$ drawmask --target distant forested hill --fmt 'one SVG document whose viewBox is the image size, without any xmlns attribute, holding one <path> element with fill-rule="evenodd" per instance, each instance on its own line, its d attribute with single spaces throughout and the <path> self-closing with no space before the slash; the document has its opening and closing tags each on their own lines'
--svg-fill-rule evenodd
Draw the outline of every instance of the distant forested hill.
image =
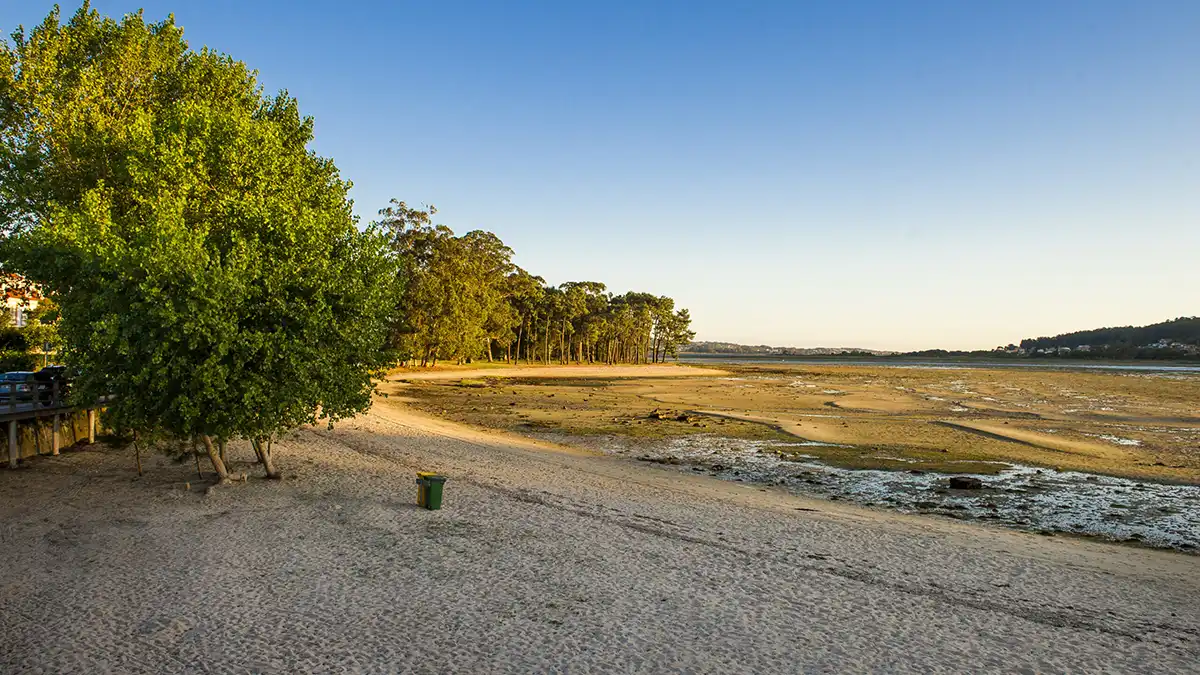
<svg viewBox="0 0 1200 675">
<path fill-rule="evenodd" d="M 703 341 L 689 343 L 681 352 L 687 353 L 706 354 L 778 355 L 783 356 L 816 356 L 839 355 L 869 355 L 874 356 L 892 354 L 896 353 L 852 347 L 838 347 L 832 348 L 822 347 L 812 348 L 778 347 L 763 345 L 743 345 L 735 343 Z"/>
<path fill-rule="evenodd" d="M 1184 345 L 1200 345 L 1200 317 L 1182 317 L 1170 321 L 1139 327 L 1130 326 L 1104 328 L 1073 332 L 1050 337 L 1030 338 L 1021 341 L 1020 348 L 1030 351 L 1066 347 L 1075 350 L 1082 346 L 1099 347 L 1143 347 L 1157 344 L 1163 341 Z"/>
</svg>

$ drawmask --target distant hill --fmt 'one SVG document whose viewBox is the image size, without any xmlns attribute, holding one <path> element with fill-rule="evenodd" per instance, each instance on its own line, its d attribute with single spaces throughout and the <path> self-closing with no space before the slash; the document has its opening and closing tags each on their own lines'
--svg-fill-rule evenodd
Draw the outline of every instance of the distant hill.
<svg viewBox="0 0 1200 675">
<path fill-rule="evenodd" d="M 766 345 L 743 345 L 735 343 L 703 341 L 699 341 L 691 343 L 681 350 L 683 353 L 704 354 L 774 355 L 781 356 L 822 356 L 843 355 L 876 356 L 896 354 L 892 352 L 850 347 L 838 347 L 832 348 L 824 347 L 808 348 L 786 347 L 778 347 Z"/>
<path fill-rule="evenodd" d="M 1181 317 L 1176 319 L 1140 327 L 1131 326 L 1103 328 L 1066 333 L 1051 337 L 1030 338 L 1020 341 L 1019 350 L 1032 354 L 1049 351 L 1098 352 L 1110 357 L 1127 358 L 1158 358 L 1175 354 L 1191 356 L 1200 353 L 1200 317 Z"/>
<path fill-rule="evenodd" d="M 886 351 L 852 347 L 833 347 L 801 348 L 705 341 L 691 342 L 681 353 L 705 354 L 784 356 L 877 356 L 936 358 L 1050 358 L 1131 360 L 1129 359 L 1200 360 L 1200 317 L 1181 317 L 1176 319 L 1144 326 L 1109 327 L 1079 331 L 1049 337 L 1027 338 L 1016 344 L 996 348 L 992 350 L 958 351 L 937 349 L 907 352 Z"/>
</svg>

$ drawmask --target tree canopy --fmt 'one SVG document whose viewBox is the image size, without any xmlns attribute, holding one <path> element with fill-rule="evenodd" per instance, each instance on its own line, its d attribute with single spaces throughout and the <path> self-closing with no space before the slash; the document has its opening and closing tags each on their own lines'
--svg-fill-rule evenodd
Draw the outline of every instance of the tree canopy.
<svg viewBox="0 0 1200 675">
<path fill-rule="evenodd" d="M 435 207 L 415 208 L 394 199 L 389 206 L 380 211 L 375 226 L 388 233 L 393 250 L 401 257 L 407 288 L 397 309 L 394 342 L 404 357 L 426 366 L 442 359 L 461 361 L 477 358 L 555 362 L 657 362 L 674 355 L 695 336 L 687 309 L 676 310 L 672 298 L 637 292 L 615 295 L 607 291 L 605 284 L 593 281 L 567 282 L 554 287 L 512 263 L 513 251 L 494 234 L 478 229 L 457 237 L 450 228 L 432 223 Z"/>
<path fill-rule="evenodd" d="M 307 150 L 314 126 L 287 92 L 267 97 L 245 64 L 211 50 L 191 51 L 172 18 L 148 24 L 138 12 L 119 21 L 103 18 L 86 4 L 64 25 L 56 10 L 27 35 L 18 30 L 0 49 L 0 208 L 6 230 L 1 250 L 6 268 L 41 283 L 59 302 L 66 355 L 79 374 L 72 392 L 82 399 L 112 395 L 108 414 L 117 427 L 204 441 L 221 476 L 227 473 L 212 443 L 239 437 L 253 440 L 269 475 L 276 475 L 269 458 L 269 438 L 300 424 L 352 415 L 369 407 L 373 377 L 394 361 L 386 346 L 399 297 L 397 261 L 382 233 L 356 229 L 345 182 L 332 162 Z"/>
</svg>

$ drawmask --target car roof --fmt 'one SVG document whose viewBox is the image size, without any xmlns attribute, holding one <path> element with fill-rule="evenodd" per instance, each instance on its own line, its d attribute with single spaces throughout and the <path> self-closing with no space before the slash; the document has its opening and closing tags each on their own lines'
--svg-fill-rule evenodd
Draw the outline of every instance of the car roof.
<svg viewBox="0 0 1200 675">
<path fill-rule="evenodd" d="M 4 379 L 15 379 L 19 377 L 22 378 L 35 374 L 30 371 L 13 371 L 2 374 Z"/>
</svg>

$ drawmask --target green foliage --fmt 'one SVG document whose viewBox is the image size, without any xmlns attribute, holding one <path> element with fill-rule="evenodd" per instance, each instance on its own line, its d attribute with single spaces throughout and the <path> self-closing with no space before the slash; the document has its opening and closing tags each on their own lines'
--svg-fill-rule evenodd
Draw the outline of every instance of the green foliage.
<svg viewBox="0 0 1200 675">
<path fill-rule="evenodd" d="M 58 329 L 58 322 L 60 315 L 60 310 L 57 304 L 51 298 L 42 298 L 35 309 L 28 311 L 26 317 L 26 325 L 20 329 L 26 344 L 26 349 L 45 355 L 54 354 L 62 350 L 63 342 Z"/>
<path fill-rule="evenodd" d="M 1115 351 L 1137 351 L 1136 348 L 1151 345 L 1162 341 L 1187 345 L 1200 345 L 1200 317 L 1181 317 L 1176 319 L 1150 325 L 1137 327 L 1129 326 L 1096 329 L 1063 334 L 1057 336 L 1025 339 L 1021 341 L 1020 348 L 1031 351 L 1042 349 L 1056 349 L 1062 347 L 1076 348 L 1082 345 L 1088 345 L 1093 347 L 1106 346 Z"/>
<path fill-rule="evenodd" d="M 59 326 L 67 359 L 80 373 L 72 394 L 82 399 L 115 394 L 109 413 L 119 427 L 179 437 L 263 438 L 324 416 L 332 421 L 367 409 L 373 378 L 393 361 L 384 347 L 399 295 L 396 263 L 381 232 L 356 230 L 345 183 L 333 163 L 306 150 L 314 126 L 285 91 L 268 98 L 244 64 L 210 50 L 190 51 L 173 19 L 147 25 L 139 12 L 118 22 L 101 17 L 86 5 L 64 26 L 55 11 L 27 37 L 19 31 L 0 51 L 0 178 L 0 206 L 10 227 L 2 251 L 6 266 L 47 286 L 62 306 Z"/>
<path fill-rule="evenodd" d="M 460 237 L 444 226 L 432 224 L 436 208 L 417 209 L 393 198 L 390 206 L 380 211 L 376 226 L 389 234 L 392 248 L 403 262 L 402 274 L 408 285 L 396 314 L 394 341 L 406 360 L 418 360 L 423 367 L 440 359 L 465 360 L 485 356 L 492 361 L 498 348 L 506 360 L 525 358 L 545 362 L 657 362 L 673 355 L 694 337 L 687 309 L 675 310 L 673 299 L 635 292 L 614 297 L 601 282 L 584 281 L 552 286 L 511 263 L 513 253 L 496 235 L 478 229 Z"/>
<path fill-rule="evenodd" d="M 451 358 L 461 360 L 476 356 L 485 349 L 490 339 L 508 339 L 514 315 L 504 299 L 509 277 L 515 268 L 511 261 L 512 251 L 492 233 L 478 230 L 457 237 L 448 227 L 431 225 L 431 216 L 437 211 L 432 207 L 425 211 L 410 208 L 403 202 L 392 200 L 392 205 L 382 210 L 376 226 L 389 234 L 392 248 L 401 257 L 406 288 L 397 313 L 405 319 L 394 339 L 406 358 L 421 358 L 422 363 Z"/>
<path fill-rule="evenodd" d="M 0 328 L 0 349 L 7 351 L 14 351 L 23 352 L 28 351 L 29 343 L 25 333 L 22 329 L 10 325 L 6 325 Z"/>
<path fill-rule="evenodd" d="M 33 354 L 24 350 L 0 349 L 0 372 L 23 371 L 31 371 L 36 369 L 39 364 L 38 358 Z"/>
</svg>

